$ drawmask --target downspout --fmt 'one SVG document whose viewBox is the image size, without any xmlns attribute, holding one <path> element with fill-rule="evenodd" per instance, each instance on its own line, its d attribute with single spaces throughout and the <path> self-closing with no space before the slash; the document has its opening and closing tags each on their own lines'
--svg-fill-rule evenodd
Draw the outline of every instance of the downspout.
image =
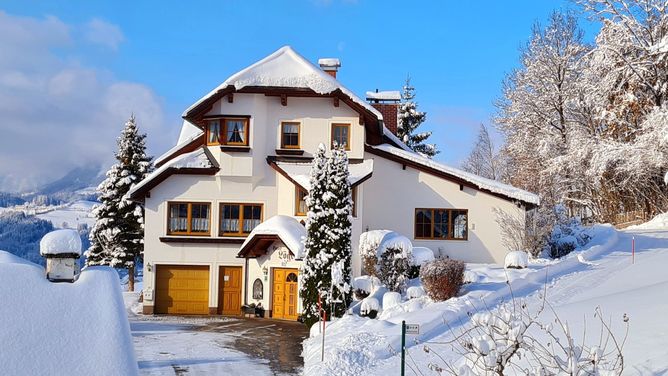
<svg viewBox="0 0 668 376">
<path fill-rule="evenodd" d="M 244 297 L 244 305 L 247 305 L 247 300 L 248 290 L 247 292 L 248 284 L 248 264 L 249 266 L 248 259 L 249 261 L 248 257 L 245 257 L 245 270 Z"/>
</svg>

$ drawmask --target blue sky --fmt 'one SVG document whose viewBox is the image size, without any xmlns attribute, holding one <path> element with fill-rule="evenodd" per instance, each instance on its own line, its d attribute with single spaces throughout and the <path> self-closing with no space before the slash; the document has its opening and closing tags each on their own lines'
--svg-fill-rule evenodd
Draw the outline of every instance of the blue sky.
<svg viewBox="0 0 668 376">
<path fill-rule="evenodd" d="M 312 1 L 206 1 L 196 2 L 142 1 L 0 2 L 0 9 L 11 22 L 27 23 L 30 34 L 40 28 L 50 29 L 56 21 L 65 30 L 63 40 L 38 44 L 65 69 L 92 72 L 96 84 L 106 90 L 121 82 L 143 90 L 136 100 L 121 107 L 137 112 L 140 124 L 145 120 L 153 154 L 159 155 L 174 142 L 178 132 L 181 111 L 233 73 L 287 44 L 312 61 L 322 57 L 340 57 L 342 64 L 338 79 L 361 96 L 369 89 L 398 90 L 409 73 L 417 90 L 417 99 L 421 109 L 428 113 L 424 128 L 435 132 L 431 139 L 443 150 L 437 159 L 457 166 L 466 157 L 481 122 L 489 123 L 495 111 L 493 103 L 500 93 L 503 76 L 518 65 L 519 48 L 529 38 L 532 24 L 537 21 L 544 22 L 552 10 L 573 8 L 572 2 L 557 0 L 396 2 L 392 1 L 316 0 Z M 156 108 L 142 120 L 143 110 L 131 107 L 142 105 L 143 98 Z M 37 38 L 49 39 L 54 32 L 46 31 L 44 35 L 31 36 L 26 43 L 34 43 Z M 78 158 L 72 157 L 62 163 L 79 163 Z"/>
</svg>

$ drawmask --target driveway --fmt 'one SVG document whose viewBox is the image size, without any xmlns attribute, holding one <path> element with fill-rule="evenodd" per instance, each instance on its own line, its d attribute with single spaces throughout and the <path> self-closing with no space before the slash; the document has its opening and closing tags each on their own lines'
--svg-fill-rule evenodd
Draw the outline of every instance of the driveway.
<svg viewBox="0 0 668 376">
<path fill-rule="evenodd" d="M 266 319 L 208 318 L 165 316 L 136 316 L 129 318 L 141 375 L 222 375 L 226 374 L 263 375 L 297 375 L 301 373 L 303 364 L 301 343 L 308 334 L 306 327 L 298 323 Z"/>
</svg>

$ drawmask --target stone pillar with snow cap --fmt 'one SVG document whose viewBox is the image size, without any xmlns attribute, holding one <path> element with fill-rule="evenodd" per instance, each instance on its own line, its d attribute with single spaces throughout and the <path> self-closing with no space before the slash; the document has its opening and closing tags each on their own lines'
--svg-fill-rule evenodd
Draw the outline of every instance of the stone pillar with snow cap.
<svg viewBox="0 0 668 376">
<path fill-rule="evenodd" d="M 76 230 L 68 229 L 63 229 L 50 232 L 43 237 L 40 242 L 40 253 L 46 260 L 46 277 L 52 282 L 74 282 L 79 278 L 80 270 L 78 260 L 80 258 L 82 245 L 80 237 Z"/>
</svg>

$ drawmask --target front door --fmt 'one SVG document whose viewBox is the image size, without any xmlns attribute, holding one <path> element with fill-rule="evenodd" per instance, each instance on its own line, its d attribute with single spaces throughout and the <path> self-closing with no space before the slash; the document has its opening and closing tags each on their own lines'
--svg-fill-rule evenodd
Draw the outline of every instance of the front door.
<svg viewBox="0 0 668 376">
<path fill-rule="evenodd" d="M 290 320 L 297 320 L 298 316 L 297 310 L 298 294 L 298 269 L 293 269 L 275 268 L 273 271 L 272 317 Z"/>
<path fill-rule="evenodd" d="M 241 311 L 241 292 L 242 268 L 240 267 L 221 266 L 219 272 L 219 291 L 218 314 L 227 315 L 239 315 Z"/>
</svg>

